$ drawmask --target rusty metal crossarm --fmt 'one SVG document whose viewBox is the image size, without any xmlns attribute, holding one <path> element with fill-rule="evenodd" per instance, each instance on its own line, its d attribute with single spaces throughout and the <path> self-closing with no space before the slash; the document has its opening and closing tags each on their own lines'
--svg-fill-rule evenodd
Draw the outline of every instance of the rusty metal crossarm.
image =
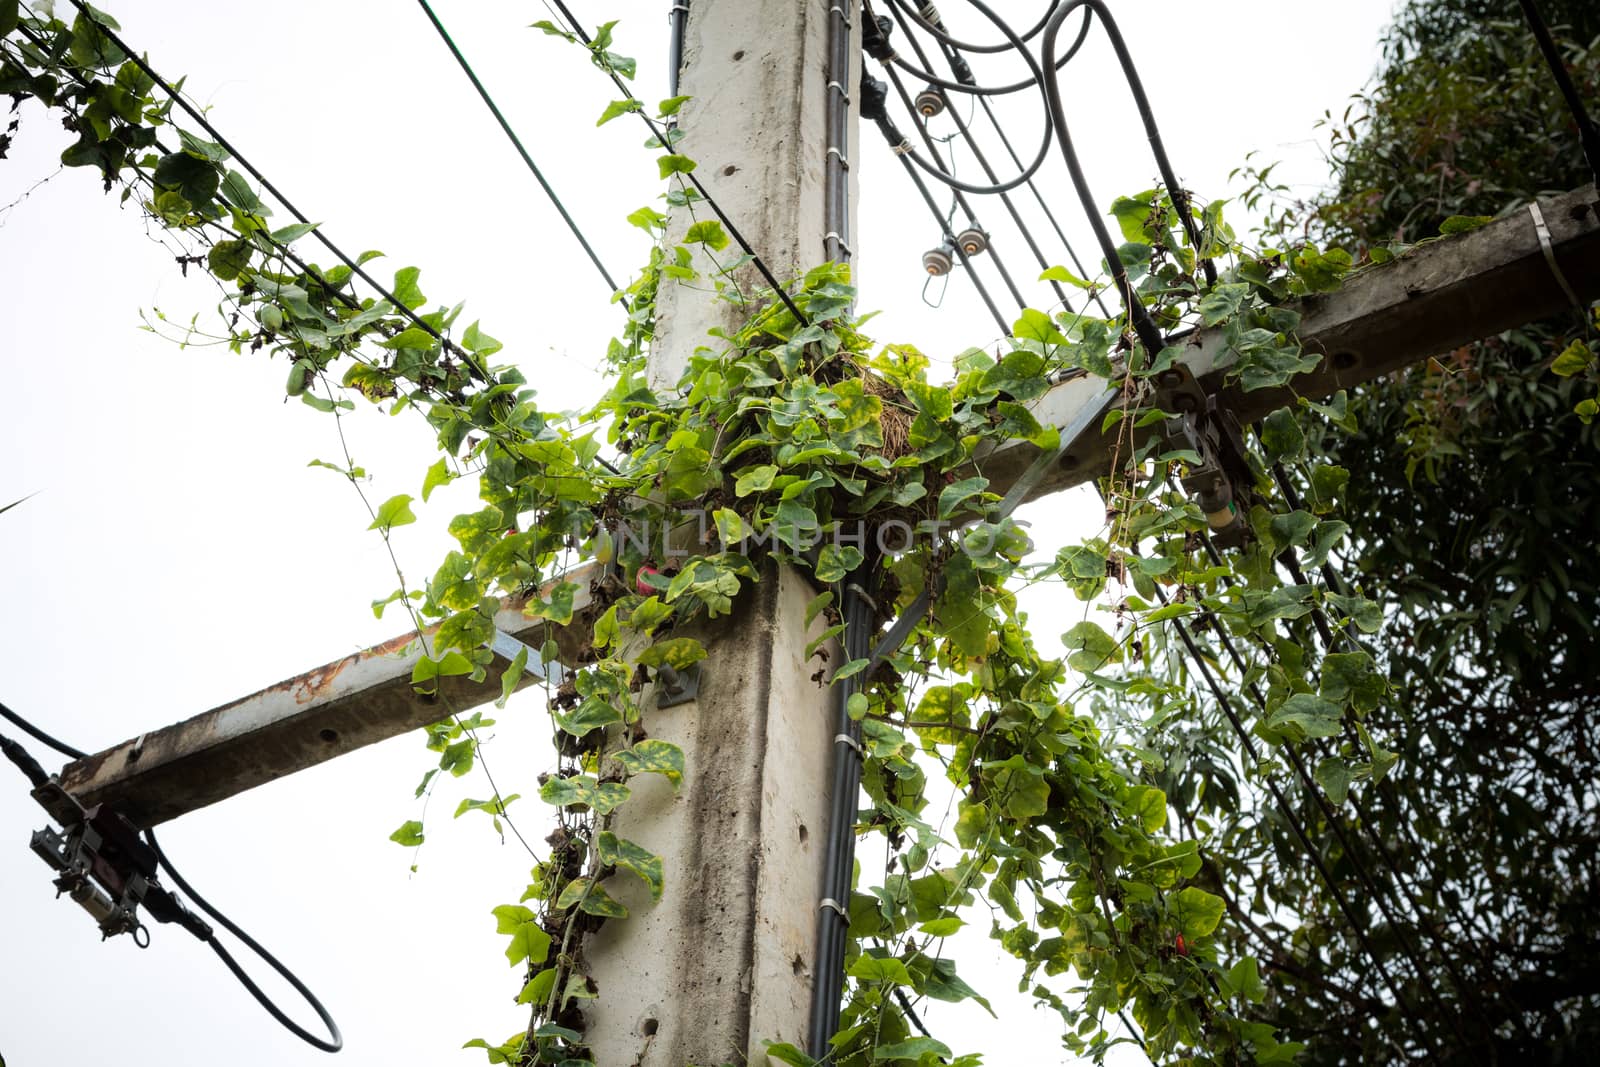
<svg viewBox="0 0 1600 1067">
<path fill-rule="evenodd" d="M 540 591 L 546 597 L 559 581 L 576 583 L 573 620 L 568 626 L 552 626 L 522 613 L 531 596 L 507 600 L 495 619 L 497 657 L 483 683 L 462 676 L 437 678 L 438 695 L 418 695 L 412 684 L 412 670 L 422 654 L 414 631 L 286 680 L 264 690 L 68 764 L 60 774 L 61 785 L 83 805 L 108 804 L 145 829 L 285 775 L 499 698 L 503 673 L 522 646 L 529 646 L 528 665 L 517 688 L 543 681 L 547 672 L 559 682 L 559 664 L 540 665 L 536 651 L 554 637 L 568 663 L 583 655 L 591 625 L 592 589 L 604 569 L 595 564 L 567 573 Z"/>
</svg>

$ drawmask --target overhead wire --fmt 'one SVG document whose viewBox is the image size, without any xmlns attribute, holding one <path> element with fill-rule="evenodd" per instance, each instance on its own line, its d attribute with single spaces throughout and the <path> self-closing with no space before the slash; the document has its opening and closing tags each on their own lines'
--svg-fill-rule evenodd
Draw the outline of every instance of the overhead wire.
<svg viewBox="0 0 1600 1067">
<path fill-rule="evenodd" d="M 149 62 L 98 17 L 98 13 L 80 0 L 70 0 L 85 21 L 115 45 L 150 80 L 232 158 L 298 222 L 313 227 L 309 234 L 394 308 L 398 314 L 439 343 L 443 350 L 459 359 L 475 377 L 484 382 L 489 381 L 489 375 L 476 356 L 460 346 L 408 306 L 390 289 L 379 282 L 354 258 L 337 245 L 290 200 L 170 82 L 153 69 Z M 353 309 L 360 309 L 360 304 L 326 279 L 319 271 L 285 246 L 274 241 L 275 246 L 300 269 L 323 285 L 334 297 Z M 596 456 L 596 461 L 614 475 L 619 473 L 616 467 L 602 456 Z"/>
<path fill-rule="evenodd" d="M 1578 129 L 1581 144 L 1594 184 L 1600 188 L 1600 126 L 1590 115 L 1573 81 L 1550 30 L 1537 5 L 1536 0 L 1518 0 L 1553 78 Z"/>
<path fill-rule="evenodd" d="M 926 122 L 921 120 L 898 72 L 892 65 L 884 65 L 885 72 L 922 136 L 930 158 L 945 170 Z M 940 96 L 958 131 L 991 183 L 998 182 L 998 177 L 979 147 L 968 126 L 961 118 L 949 98 L 940 90 Z M 1048 270 L 1051 265 L 1045 258 L 1007 191 L 998 194 L 1002 202 L 1042 270 Z M 1008 287 L 1019 304 L 1026 304 L 991 239 L 988 250 Z M 953 197 L 972 220 L 976 221 L 978 214 L 967 201 L 964 190 L 952 188 Z M 899 21 L 903 33 L 926 63 L 919 43 L 910 34 L 902 17 Z M 1064 305 L 1068 297 L 1059 282 L 1052 282 L 1055 292 Z"/>
<path fill-rule="evenodd" d="M 711 209 L 732 239 L 750 259 L 773 293 L 800 324 L 809 325 L 810 320 L 798 306 L 764 260 L 696 174 L 692 171 L 680 172 Z M 563 0 L 547 0 L 547 4 L 553 4 L 570 31 L 587 47 L 591 46 L 593 39 Z M 633 111 L 645 125 L 659 144 L 670 149 L 673 139 L 640 105 Z M 604 71 L 626 100 L 639 104 L 637 97 L 616 71 L 606 67 Z"/>
<path fill-rule="evenodd" d="M 610 290 L 617 295 L 624 308 L 628 308 L 628 302 L 618 285 L 523 143 L 454 40 L 427 0 L 418 0 L 419 5 L 475 90 L 546 195 L 548 199 Z"/>
</svg>

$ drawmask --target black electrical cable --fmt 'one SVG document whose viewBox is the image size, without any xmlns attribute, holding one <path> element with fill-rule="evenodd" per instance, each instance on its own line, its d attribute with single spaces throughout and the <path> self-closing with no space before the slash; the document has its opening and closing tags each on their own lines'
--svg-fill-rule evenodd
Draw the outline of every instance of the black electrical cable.
<svg viewBox="0 0 1600 1067">
<path fill-rule="evenodd" d="M 1271 775 L 1263 773 L 1262 780 L 1309 858 L 1333 896 L 1337 907 L 1345 917 L 1355 937 L 1371 961 L 1380 978 L 1404 1014 L 1416 1024 L 1416 1013 L 1388 971 L 1364 929 L 1360 918 L 1346 899 L 1294 810 Z M 1261 759 L 1252 737 L 1233 708 L 1182 621 L 1175 618 L 1174 627 L 1191 660 L 1228 721 L 1254 766 L 1260 767 Z M 1155 590 L 1164 607 L 1169 602 L 1159 585 Z"/>
<path fill-rule="evenodd" d="M 77 760 L 87 758 L 88 753 L 75 748 L 60 741 L 36 726 L 4 704 L 0 702 L 0 716 L 13 724 L 35 739 L 70 759 Z"/>
<path fill-rule="evenodd" d="M 1047 68 L 1054 46 L 1054 41 L 1064 17 L 1079 6 L 1084 6 L 1098 18 L 1116 54 L 1127 85 L 1133 97 L 1161 178 L 1166 186 L 1174 208 L 1204 270 L 1208 283 L 1214 285 L 1218 278 L 1211 258 L 1204 256 L 1197 225 L 1194 220 L 1188 197 L 1172 166 L 1141 79 L 1117 24 L 1102 0 L 1068 0 L 1047 28 L 1044 48 Z M 1061 116 L 1064 129 L 1064 109 L 1060 97 L 1056 71 L 1050 73 L 1052 106 Z"/>
<path fill-rule="evenodd" d="M 931 214 L 939 221 L 954 250 L 1000 330 L 1003 336 L 1010 336 L 1012 327 L 996 306 L 981 278 L 973 268 L 969 256 L 949 232 L 932 194 L 922 176 L 906 157 L 910 152 L 902 151 L 902 147 L 909 148 L 909 144 L 886 116 L 878 120 L 878 126 L 895 155 L 899 158 L 907 174 L 920 193 Z"/>
<path fill-rule="evenodd" d="M 916 113 L 910 96 L 898 74 L 892 67 L 886 67 L 885 71 L 905 106 L 912 115 L 924 144 L 933 160 L 942 167 L 942 162 L 935 142 L 923 123 L 916 121 Z M 1020 308 L 1026 307 L 1027 303 L 1005 263 L 991 239 L 987 252 L 992 258 L 998 273 Z M 953 190 L 954 202 L 966 215 L 969 220 L 976 220 L 976 213 L 964 194 L 957 188 Z M 960 248 L 959 242 L 955 241 L 949 215 L 939 217 L 943 237 L 951 243 L 953 247 Z"/>
<path fill-rule="evenodd" d="M 1010 41 L 997 44 L 982 45 L 949 39 L 949 43 L 965 52 L 976 54 L 994 54 L 1013 50 L 1015 46 Z M 1020 39 L 1024 42 L 1030 41 L 1044 29 L 1060 0 L 1052 0 L 1047 9 L 1032 28 L 1020 34 Z M 892 6 L 899 8 L 900 4 L 896 3 Z M 938 24 L 943 27 L 942 18 Z"/>
<path fill-rule="evenodd" d="M 1103 220 L 1073 145 L 1065 118 L 1065 112 L 1058 79 L 1052 74 L 1043 79 L 1047 105 L 1059 148 L 1067 165 L 1071 179 L 1135 331 L 1151 358 L 1165 346 L 1161 331 L 1133 288 L 1114 242 Z M 1068 2 L 1057 9 L 1045 31 L 1042 43 L 1043 60 L 1047 69 L 1052 64 L 1061 25 L 1077 4 Z"/>
<path fill-rule="evenodd" d="M 305 1030 L 288 1017 L 263 992 L 212 934 L 203 938 L 257 1001 L 282 1025 L 304 1041 L 323 1051 L 336 1052 L 343 1048 L 342 1036 L 333 1018 L 311 991 L 296 975 L 245 931 L 202 897 L 183 877 L 165 856 L 152 830 L 146 829 L 144 835 L 162 868 L 170 874 L 174 882 L 201 909 L 232 933 L 295 988 L 313 1008 L 330 1031 L 331 1040 L 325 1040 Z M 86 759 L 88 754 L 54 738 L 0 702 L 0 715 L 61 754 L 75 760 Z M 41 783 L 19 758 L 18 752 L 42 775 L 42 769 L 15 743 L 0 735 L 0 751 L 22 768 L 36 787 Z"/>
<path fill-rule="evenodd" d="M 1402 895 L 1408 888 L 1395 870 L 1396 882 L 1380 882 L 1373 875 L 1346 832 L 1343 822 L 1293 746 L 1285 744 L 1283 751 L 1303 791 L 1311 799 L 1342 848 L 1360 883 L 1393 931 L 1400 950 L 1409 963 L 1426 995 L 1443 1018 L 1448 1019 L 1465 1047 L 1467 1042 L 1430 980 L 1424 963 L 1412 942 L 1404 933 L 1401 921 L 1389 904 L 1391 898 L 1396 904 L 1407 903 L 1419 920 L 1425 912 L 1413 896 L 1402 901 Z M 1224 627 L 1218 626 L 1214 629 L 1225 651 L 1242 678 L 1248 677 L 1247 664 Z M 1254 682 L 1246 682 L 1244 688 L 1264 716 L 1268 708 L 1265 696 Z M 1438 944 L 1441 960 L 1464 992 L 1471 996 L 1443 946 Z M 1372 843 L 1387 861 L 1389 856 L 1369 824 L 1361 822 Z M 1221 556 L 1207 536 L 1202 541 L 1211 562 L 1221 565 Z M 1380 884 L 1389 890 L 1380 893 Z"/>
<path fill-rule="evenodd" d="M 913 102 L 897 70 L 891 65 L 884 65 L 884 70 L 918 129 L 931 159 L 943 170 L 948 172 L 925 122 L 921 121 Z M 998 182 L 998 177 L 947 96 L 941 91 L 940 96 L 976 159 L 991 182 Z M 1041 269 L 1047 270 L 1051 265 L 1045 258 L 1020 215 L 1009 193 L 1001 192 L 999 196 L 1026 243 L 1033 253 Z M 987 251 L 994 257 L 995 266 L 1021 309 L 1028 305 L 991 240 Z M 955 201 L 971 220 L 976 220 L 977 214 L 960 189 L 952 189 Z M 1058 282 L 1052 282 L 1059 299 L 1065 304 L 1068 298 Z M 919 43 L 907 35 L 922 61 L 927 61 Z M 906 26 L 901 19 L 902 32 Z"/>
<path fill-rule="evenodd" d="M 32 786 L 36 789 L 47 784 L 50 776 L 24 746 L 0 733 L 0 753 L 13 762 L 29 781 Z"/>
<path fill-rule="evenodd" d="M 1032 163 L 1016 177 L 1005 182 L 994 182 L 986 186 L 962 181 L 925 159 L 907 144 L 906 156 L 937 180 L 955 189 L 976 194 L 994 194 L 1008 191 L 1024 184 L 1037 172 L 1047 158 L 1053 129 L 1047 113 L 1039 149 Z M 1013 41 L 1018 52 L 1041 82 L 1041 92 L 1045 92 L 1043 76 L 1038 63 L 1010 27 L 981 0 L 968 0 L 972 5 L 982 13 Z M 941 88 L 948 88 L 958 83 L 946 83 L 941 79 L 933 79 L 933 83 Z M 902 60 L 894 59 L 895 63 L 903 67 L 907 66 Z M 923 72 L 916 72 L 920 78 Z"/>
<path fill-rule="evenodd" d="M 1008 25 L 990 16 L 1010 42 L 1010 48 L 1017 51 L 1030 61 L 1033 77 L 999 87 L 985 87 L 956 80 L 950 81 L 914 66 L 896 54 L 891 54 L 890 60 L 914 77 L 946 90 L 978 96 L 1001 96 L 1033 88 L 1039 84 L 1042 72 L 1033 62 L 1022 41 Z M 1068 63 L 1086 38 L 1090 20 L 1087 14 L 1075 42 L 1059 60 L 1054 60 L 1057 72 Z M 960 44 L 944 31 L 930 24 L 916 13 L 911 11 L 911 17 L 933 37 L 958 48 Z M 892 5 L 898 6 L 898 0 L 886 0 Z M 979 6 L 977 0 L 967 0 L 975 7 Z M 979 10 L 988 15 L 987 8 Z"/>
<path fill-rule="evenodd" d="M 1068 256 L 1079 276 L 1086 281 L 1090 281 L 1090 275 L 1039 188 L 1036 180 L 1030 179 L 1026 184 L 1044 215 L 1064 247 Z M 1016 166 L 1022 166 L 1021 160 L 987 98 L 979 98 L 979 102 L 1001 143 Z M 1090 298 L 1097 304 L 1103 316 L 1110 318 L 1111 314 L 1097 286 L 1091 290 Z"/>
<path fill-rule="evenodd" d="M 693 171 L 681 173 L 717 216 L 730 236 L 751 259 L 752 263 L 779 300 L 801 325 L 809 325 L 810 320 L 799 308 L 761 257 Z M 550 0 L 573 32 L 584 45 L 589 45 L 592 39 L 563 0 Z M 671 140 L 666 133 L 640 106 L 634 112 L 646 126 L 659 144 L 665 147 L 670 146 Z M 607 73 L 613 83 L 626 99 L 638 103 L 637 98 L 621 77 L 609 69 Z"/>
<path fill-rule="evenodd" d="M 1591 180 L 1600 187 L 1600 126 L 1589 114 L 1574 84 L 1548 27 L 1534 0 L 1518 0 L 1552 75 L 1579 130 L 1580 142 L 1591 173 Z"/>
<path fill-rule="evenodd" d="M 849 714 L 849 699 L 864 686 L 866 671 L 836 683 L 835 752 L 829 820 L 823 871 L 823 903 L 818 907 L 816 980 L 808 1029 L 808 1046 L 814 1058 L 825 1058 L 838 1027 L 844 979 L 844 960 L 849 924 L 848 914 L 854 871 L 855 832 L 862 765 L 860 723 Z M 875 561 L 867 560 L 844 581 L 839 599 L 844 629 L 842 639 L 845 662 L 868 657 L 877 617 L 865 591 L 876 569 Z"/>
<path fill-rule="evenodd" d="M 669 52 L 668 77 L 669 97 L 677 97 L 684 54 L 684 36 L 689 5 L 689 0 L 673 0 L 673 4 L 669 12 Z"/>
<path fill-rule="evenodd" d="M 172 878 L 174 883 L 203 911 L 236 937 L 294 988 L 314 1010 L 330 1034 L 329 1040 L 308 1031 L 291 1019 L 266 995 L 213 934 L 204 939 L 227 967 L 268 1013 L 289 1031 L 319 1050 L 336 1054 L 343 1046 L 343 1037 L 333 1017 L 312 992 L 292 971 L 250 935 L 200 895 L 172 864 L 161 848 L 153 830 L 146 829 L 143 836 L 154 852 L 161 866 Z"/>
<path fill-rule="evenodd" d="M 620 292 L 620 288 L 597 254 L 508 121 L 482 83 L 427 0 L 418 0 L 420 6 L 485 105 L 496 121 L 610 290 L 614 293 Z M 623 296 L 620 301 L 626 309 L 629 305 Z"/>
</svg>

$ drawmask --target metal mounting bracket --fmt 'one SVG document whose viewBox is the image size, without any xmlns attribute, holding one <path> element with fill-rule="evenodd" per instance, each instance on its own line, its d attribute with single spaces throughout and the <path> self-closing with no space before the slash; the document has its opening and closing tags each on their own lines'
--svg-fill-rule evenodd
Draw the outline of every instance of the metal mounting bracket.
<svg viewBox="0 0 1600 1067">
<path fill-rule="evenodd" d="M 656 677 L 657 687 L 657 707 L 663 709 L 672 707 L 697 700 L 701 676 L 700 664 L 694 663 L 680 671 L 664 664 L 657 669 Z"/>
</svg>

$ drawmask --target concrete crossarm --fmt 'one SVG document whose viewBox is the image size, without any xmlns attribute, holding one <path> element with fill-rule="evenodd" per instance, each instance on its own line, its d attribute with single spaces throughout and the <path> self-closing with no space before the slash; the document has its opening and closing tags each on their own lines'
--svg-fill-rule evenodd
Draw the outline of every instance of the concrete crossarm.
<svg viewBox="0 0 1600 1067">
<path fill-rule="evenodd" d="M 60 775 L 63 786 L 86 805 L 110 803 L 142 827 L 150 827 L 293 772 L 436 721 L 499 697 L 506 660 L 497 656 L 482 684 L 460 677 L 441 678 L 440 696 L 420 697 L 411 686 L 412 670 L 420 655 L 414 631 L 288 679 L 269 688 L 67 765 Z M 591 586 L 602 570 L 593 564 L 563 577 L 577 585 L 572 624 L 553 628 L 565 660 L 580 654 L 591 626 Z M 538 650 L 547 638 L 547 623 L 522 614 L 526 599 L 507 600 L 496 618 L 496 627 Z M 523 675 L 522 686 L 533 682 L 532 673 Z"/>
<path fill-rule="evenodd" d="M 1183 359 L 1206 390 L 1245 425 L 1293 402 L 1295 395 L 1315 399 L 1396 371 L 1418 361 L 1517 326 L 1560 313 L 1572 306 L 1541 246 L 1532 215 L 1526 208 L 1469 232 L 1419 245 L 1392 263 L 1359 272 L 1336 292 L 1303 298 L 1291 306 L 1303 315 L 1298 337 L 1305 349 L 1324 355 L 1319 368 L 1292 381 L 1292 388 L 1243 392 L 1225 379 L 1234 358 L 1218 330 L 1199 330 L 1188 338 Z M 1600 203 L 1593 185 L 1539 202 L 1557 265 L 1581 302 L 1600 300 Z M 1101 438 L 1096 425 L 1027 494 L 1029 500 L 1091 480 L 1108 472 L 1110 438 Z M 1102 396 L 1107 386 L 1102 378 L 1080 378 L 1064 382 L 1033 404 L 1034 415 L 1044 425 L 1067 426 L 1082 408 Z M 977 463 L 995 491 L 1003 494 L 1040 452 L 1033 446 L 1021 441 L 998 449 Z"/>
<path fill-rule="evenodd" d="M 1530 212 L 1524 210 L 1465 234 L 1421 245 L 1394 262 L 1356 274 L 1337 292 L 1305 298 L 1294 306 L 1302 315 L 1300 343 L 1325 357 L 1318 369 L 1294 380 L 1292 388 L 1242 392 L 1225 380 L 1233 357 L 1216 329 L 1191 334 L 1184 359 L 1204 387 L 1244 424 L 1262 417 L 1299 395 L 1314 398 L 1359 384 L 1474 340 L 1560 312 L 1570 304 L 1543 250 Z M 417 696 L 410 685 L 415 635 L 406 635 L 280 683 L 263 691 L 66 766 L 62 784 L 85 804 L 111 802 L 140 825 L 151 826 L 313 764 L 446 717 L 446 702 Z M 1600 298 L 1600 207 L 1593 186 L 1540 202 L 1557 265 L 1582 302 Z M 1026 494 L 1033 499 L 1092 479 L 1108 469 L 1108 445 L 1095 425 Z M 1077 378 L 1057 386 L 1032 406 L 1041 423 L 1065 427 L 1108 388 L 1103 378 Z M 977 461 L 994 491 L 1004 493 L 1038 455 L 1036 447 L 1020 442 L 997 449 Z M 485 684 L 446 678 L 441 687 L 451 706 L 460 711 L 498 697 L 503 663 L 498 657 Z M 555 633 L 568 657 L 586 640 L 591 584 L 600 571 L 587 567 L 571 577 L 579 586 L 573 623 Z M 523 616 L 518 603 L 508 603 L 497 620 L 498 627 L 537 649 L 547 637 L 545 623 Z"/>
</svg>

